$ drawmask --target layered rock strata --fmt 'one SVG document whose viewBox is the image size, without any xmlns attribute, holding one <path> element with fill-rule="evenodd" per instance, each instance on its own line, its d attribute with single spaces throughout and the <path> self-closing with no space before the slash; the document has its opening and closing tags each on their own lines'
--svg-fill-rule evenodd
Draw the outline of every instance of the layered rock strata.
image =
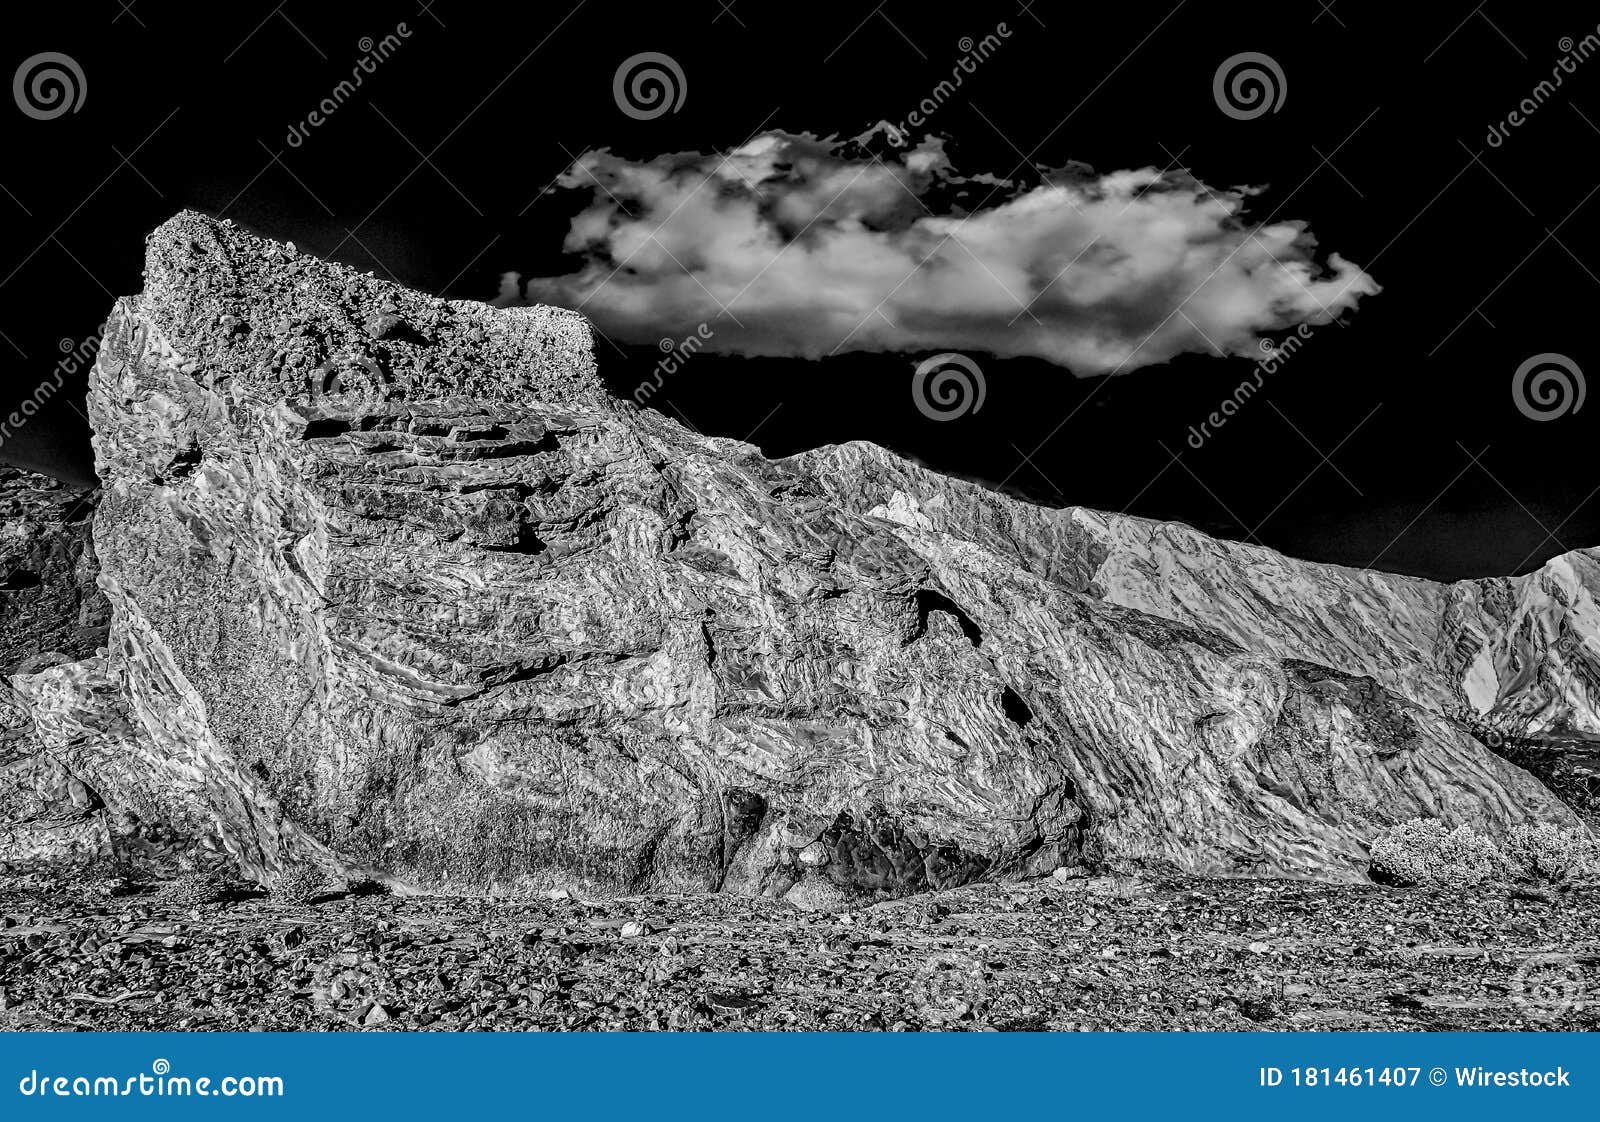
<svg viewBox="0 0 1600 1122">
<path fill-rule="evenodd" d="M 607 395 L 595 371 L 589 328 L 575 313 L 434 300 L 187 213 L 150 236 L 144 294 L 117 303 L 93 374 L 90 403 L 103 495 L 93 523 L 101 586 L 113 613 L 106 653 L 13 678 L 39 742 L 108 804 L 213 840 L 262 881 L 309 861 L 424 891 L 728 891 L 812 899 L 900 893 L 1038 873 L 1085 859 L 1217 873 L 1363 877 L 1366 841 L 1386 823 L 1422 814 L 1498 832 L 1522 820 L 1575 821 L 1560 800 L 1451 722 L 1401 668 L 1384 675 L 1316 628 L 1252 632 L 1244 609 L 1201 612 L 1203 574 L 1142 567 L 1110 518 L 1040 510 L 918 470 L 877 449 L 852 444 L 773 462 L 746 443 L 704 437 Z"/>
</svg>

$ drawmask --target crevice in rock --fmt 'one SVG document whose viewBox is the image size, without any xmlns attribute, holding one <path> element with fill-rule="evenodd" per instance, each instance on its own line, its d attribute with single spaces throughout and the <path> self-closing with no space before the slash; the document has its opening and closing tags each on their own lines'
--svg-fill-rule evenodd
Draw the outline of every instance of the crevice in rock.
<svg viewBox="0 0 1600 1122">
<path fill-rule="evenodd" d="M 669 827 L 661 827 L 651 832 L 639 848 L 632 876 L 627 879 L 630 890 L 641 892 L 647 890 L 656 871 L 658 855 L 663 841 L 669 832 Z"/>
<path fill-rule="evenodd" d="M 975 881 L 990 870 L 991 860 L 965 851 L 951 843 L 934 842 L 904 827 L 879 809 L 859 817 L 844 811 L 817 840 L 826 855 L 825 873 L 833 883 L 850 891 L 898 896 L 935 889 L 950 888 Z"/>
<path fill-rule="evenodd" d="M 1007 718 L 1020 727 L 1025 727 L 1033 721 L 1034 715 L 1031 709 L 1017 691 L 1009 685 L 1002 690 L 1001 701 L 1002 708 Z"/>
<path fill-rule="evenodd" d="M 504 426 L 493 423 L 483 424 L 459 424 L 452 427 L 448 434 L 452 441 L 458 443 L 485 441 L 503 441 L 510 433 Z"/>
<path fill-rule="evenodd" d="M 333 417 L 315 419 L 307 422 L 302 434 L 302 439 L 324 439 L 340 436 L 352 431 L 354 426 L 348 419 Z"/>
<path fill-rule="evenodd" d="M 741 846 L 758 832 L 768 810 L 767 800 L 759 793 L 738 787 L 725 788 L 720 799 L 723 824 L 717 885 L 717 890 L 721 891 L 734 860 Z"/>
<path fill-rule="evenodd" d="M 370 316 L 365 325 L 368 334 L 374 338 L 389 342 L 403 342 L 415 347 L 432 347 L 435 341 L 418 328 L 393 316 L 386 316 L 375 320 Z"/>
<path fill-rule="evenodd" d="M 582 661 L 587 657 L 606 658 L 613 661 L 622 656 L 608 655 L 576 656 L 564 654 L 556 654 L 540 660 L 497 669 L 481 676 L 481 686 L 468 693 L 446 699 L 440 703 L 452 708 L 481 697 L 495 689 L 534 679 L 553 672 L 573 662 Z M 560 725 L 560 721 L 553 721 L 553 725 Z"/>
<path fill-rule="evenodd" d="M 508 545 L 486 545 L 486 549 L 492 552 L 532 555 L 538 555 L 546 552 L 548 545 L 534 533 L 529 526 L 519 526 L 515 540 Z"/>
<path fill-rule="evenodd" d="M 547 433 L 537 436 L 513 437 L 508 434 L 500 440 L 486 438 L 482 439 L 457 440 L 453 438 L 445 448 L 435 450 L 440 457 L 450 460 L 468 462 L 482 460 L 501 459 L 557 452 L 560 444 Z"/>
<path fill-rule="evenodd" d="M 174 454 L 162 472 L 154 477 L 153 482 L 159 486 L 186 478 L 192 474 L 203 458 L 203 453 L 197 442 L 192 443 Z"/>
<path fill-rule="evenodd" d="M 915 597 L 918 618 L 916 631 L 912 639 L 921 638 L 926 632 L 929 613 L 933 611 L 942 611 L 954 617 L 964 636 L 976 647 L 981 646 L 983 637 L 981 629 L 964 610 L 946 595 L 936 589 L 922 588 L 917 590 Z"/>
</svg>

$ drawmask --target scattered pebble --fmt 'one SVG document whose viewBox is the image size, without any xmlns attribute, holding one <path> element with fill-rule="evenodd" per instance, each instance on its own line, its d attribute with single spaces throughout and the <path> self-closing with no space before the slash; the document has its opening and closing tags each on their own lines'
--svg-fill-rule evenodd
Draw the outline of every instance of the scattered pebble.
<svg viewBox="0 0 1600 1122">
<path fill-rule="evenodd" d="M 1554 1019 L 1516 1001 L 1515 974 L 1528 957 L 1558 949 L 1582 961 L 1600 960 L 1600 889 L 1580 886 L 1535 903 L 1503 891 L 1392 889 L 1277 882 L 1069 877 L 1086 890 L 1063 891 L 1057 876 L 1019 884 L 976 884 L 942 893 L 876 903 L 851 897 L 847 910 L 801 912 L 785 901 L 732 895 L 658 896 L 585 902 L 564 891 L 534 900 L 436 899 L 362 895 L 314 905 L 238 890 L 204 905 L 165 885 L 113 902 L 83 894 L 81 877 L 16 869 L 0 879 L 0 1029 L 194 1030 L 808 1030 L 812 1031 L 1169 1030 L 1600 1029 L 1600 1004 L 1581 1002 Z"/>
</svg>

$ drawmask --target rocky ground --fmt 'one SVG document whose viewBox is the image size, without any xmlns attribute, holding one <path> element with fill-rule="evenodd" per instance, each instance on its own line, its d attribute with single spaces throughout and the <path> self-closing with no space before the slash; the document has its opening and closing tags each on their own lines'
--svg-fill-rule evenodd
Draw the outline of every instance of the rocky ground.
<svg viewBox="0 0 1600 1122">
<path fill-rule="evenodd" d="M 212 902 L 189 881 L 153 888 L 37 870 L 0 874 L 0 1030 L 619 1030 L 1117 1030 L 1600 1029 L 1600 887 L 1568 890 L 1351 888 L 1301 882 L 1085 877 L 980 885 L 838 912 L 805 912 L 775 901 L 728 895 L 516 901 L 341 895 L 296 904 L 242 891 Z"/>
</svg>

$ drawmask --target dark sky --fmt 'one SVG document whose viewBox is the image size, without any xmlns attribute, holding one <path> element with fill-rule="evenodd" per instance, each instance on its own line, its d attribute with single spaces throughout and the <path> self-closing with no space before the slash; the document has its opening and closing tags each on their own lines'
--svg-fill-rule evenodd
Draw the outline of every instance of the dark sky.
<svg viewBox="0 0 1600 1122">
<path fill-rule="evenodd" d="M 751 439 L 773 455 L 855 437 L 876 440 L 938 468 L 1005 485 L 1033 499 L 1171 518 L 1304 557 L 1451 578 L 1527 570 L 1562 550 L 1600 543 L 1600 474 L 1593 455 L 1599 404 L 1547 420 L 1529 419 L 1513 402 L 1512 375 L 1532 355 L 1558 353 L 1579 371 L 1600 372 L 1591 324 L 1599 292 L 1600 56 L 1579 62 L 1496 147 L 1487 139 L 1600 21 L 1594 9 L 1506 3 L 1426 5 L 1324 3 L 1112 5 L 1088 15 L 1075 5 L 953 7 L 939 14 L 918 3 L 789 6 L 708 0 L 638 9 L 600 3 L 532 5 L 166 5 L 111 3 L 45 7 L 7 37 L 5 66 L 57 51 L 79 64 L 88 89 L 79 111 L 44 121 L 5 106 L 0 276 L 6 409 L 53 375 L 62 350 L 93 334 L 115 295 L 137 292 L 143 233 L 183 206 L 226 215 L 257 231 L 451 297 L 491 298 L 501 272 L 562 273 L 561 238 L 581 201 L 540 192 L 583 150 L 604 146 L 632 157 L 734 147 L 762 128 L 854 135 L 882 118 L 902 119 L 962 55 L 959 41 L 1007 23 L 1012 35 L 930 122 L 962 171 L 1015 175 L 1021 166 L 1185 167 L 1210 185 L 1263 185 L 1250 214 L 1305 219 L 1321 243 L 1368 269 L 1384 290 L 1313 337 L 1198 451 L 1185 437 L 1253 370 L 1250 361 L 1192 356 L 1108 379 L 1079 379 L 1043 361 L 986 359 L 983 410 L 944 424 L 923 418 L 908 398 L 913 355 L 848 355 L 820 362 L 697 356 L 654 402 L 709 433 Z M 79 379 L 0 446 L 0 458 L 83 478 L 90 461 Z M 678 112 L 644 122 L 622 114 L 611 93 L 617 65 L 642 50 L 668 53 L 684 70 L 688 94 Z M 1283 70 L 1288 93 L 1278 111 L 1245 121 L 1224 115 L 1211 94 L 1217 65 L 1244 50 L 1269 54 Z M 410 34 L 330 119 L 291 148 L 287 133 L 401 20 Z M 635 385 L 656 354 L 602 346 L 603 371 L 619 388 Z"/>
</svg>

